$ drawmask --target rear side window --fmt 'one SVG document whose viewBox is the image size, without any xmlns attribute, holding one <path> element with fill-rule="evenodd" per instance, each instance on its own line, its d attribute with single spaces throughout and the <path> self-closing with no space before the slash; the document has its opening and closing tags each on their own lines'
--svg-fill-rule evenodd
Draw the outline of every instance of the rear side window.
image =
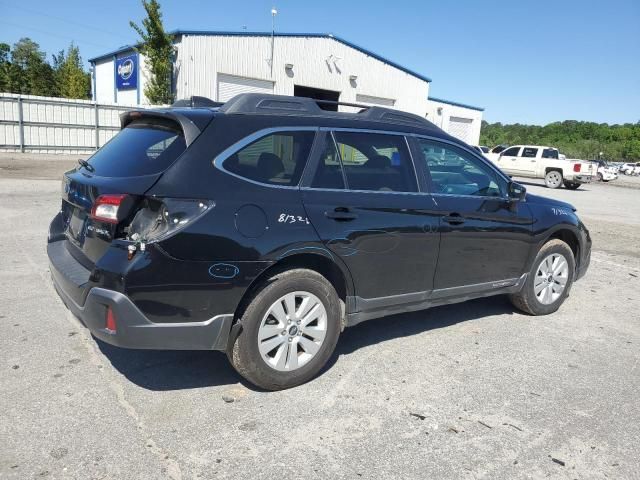
<svg viewBox="0 0 640 480">
<path fill-rule="evenodd" d="M 400 135 L 354 132 L 335 132 L 335 138 L 339 154 L 343 167 L 349 190 L 404 192 L 417 192 L 417 182 L 414 169 L 404 137 Z"/>
<path fill-rule="evenodd" d="M 293 132 L 279 132 L 267 135 L 253 142 L 239 150 L 224 161 L 223 165 L 226 170 L 245 178 L 262 183 L 285 186 L 294 186 L 298 184 L 307 160 L 315 134 L 313 131 L 297 131 Z"/>
<path fill-rule="evenodd" d="M 557 159 L 559 158 L 558 150 L 554 149 L 544 149 L 542 153 L 542 158 Z"/>
<path fill-rule="evenodd" d="M 344 178 L 340 158 L 333 139 L 328 133 L 325 137 L 325 146 L 320 157 L 317 169 L 311 184 L 311 188 L 338 189 L 345 189 Z"/>
<path fill-rule="evenodd" d="M 524 147 L 520 156 L 522 157 L 531 158 L 535 158 L 537 155 L 538 149 L 536 148 L 531 148 L 525 147 L 525 149 Z"/>
<path fill-rule="evenodd" d="M 167 169 L 186 149 L 186 142 L 180 129 L 168 126 L 169 124 L 153 124 L 138 122 L 133 122 L 126 127 L 92 156 L 89 161 L 97 176 L 116 177 L 140 176 L 160 173 Z"/>
</svg>

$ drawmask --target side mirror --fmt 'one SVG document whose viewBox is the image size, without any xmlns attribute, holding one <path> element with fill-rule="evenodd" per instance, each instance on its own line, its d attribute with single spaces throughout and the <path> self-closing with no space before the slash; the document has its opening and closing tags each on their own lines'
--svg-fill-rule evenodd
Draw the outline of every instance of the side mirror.
<svg viewBox="0 0 640 480">
<path fill-rule="evenodd" d="M 516 201 L 520 201 L 525 199 L 526 195 L 526 188 L 522 185 L 516 182 L 511 181 L 508 185 L 508 195 L 509 199 Z"/>
</svg>

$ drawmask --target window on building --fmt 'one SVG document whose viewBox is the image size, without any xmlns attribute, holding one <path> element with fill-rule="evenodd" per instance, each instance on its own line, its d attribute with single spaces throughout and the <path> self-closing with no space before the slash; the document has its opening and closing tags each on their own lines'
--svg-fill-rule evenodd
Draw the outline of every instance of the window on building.
<svg viewBox="0 0 640 480">
<path fill-rule="evenodd" d="M 457 148 L 429 140 L 420 139 L 419 143 L 424 156 L 424 160 L 430 173 L 433 193 L 456 195 L 499 197 L 503 194 L 501 187 L 502 183 L 494 170 L 488 165 L 477 158 Z"/>
<path fill-rule="evenodd" d="M 538 149 L 536 148 L 524 147 L 520 156 L 522 157 L 531 158 L 535 158 L 537 155 Z"/>
<path fill-rule="evenodd" d="M 293 132 L 280 132 L 268 135 L 257 140 L 244 147 L 225 160 L 223 165 L 226 170 L 251 180 L 269 184 L 288 186 L 293 186 L 298 184 L 308 157 L 315 133 L 310 131 L 297 131 Z"/>
<path fill-rule="evenodd" d="M 418 188 L 414 169 L 404 137 L 400 135 L 354 132 L 335 132 L 335 138 L 349 189 L 354 190 L 399 192 L 417 192 Z"/>
</svg>

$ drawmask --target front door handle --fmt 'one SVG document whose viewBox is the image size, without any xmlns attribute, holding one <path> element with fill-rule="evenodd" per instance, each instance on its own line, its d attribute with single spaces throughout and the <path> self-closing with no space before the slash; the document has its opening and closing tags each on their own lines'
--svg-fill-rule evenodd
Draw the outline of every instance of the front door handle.
<svg viewBox="0 0 640 480">
<path fill-rule="evenodd" d="M 451 225 L 460 225 L 465 223 L 465 219 L 458 213 L 450 213 L 452 214 L 443 217 L 443 221 L 450 224 Z"/>
<path fill-rule="evenodd" d="M 353 212 L 350 208 L 346 207 L 337 207 L 332 211 L 326 211 L 325 214 L 326 217 L 337 221 L 349 221 L 353 220 L 357 218 L 357 214 Z"/>
</svg>

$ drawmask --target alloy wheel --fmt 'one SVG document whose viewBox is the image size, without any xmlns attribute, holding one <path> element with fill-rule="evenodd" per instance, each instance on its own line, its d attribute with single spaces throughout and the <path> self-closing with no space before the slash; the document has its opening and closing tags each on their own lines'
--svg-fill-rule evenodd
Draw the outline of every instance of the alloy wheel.
<svg viewBox="0 0 640 480">
<path fill-rule="evenodd" d="M 309 362 L 319 351 L 324 341 L 327 331 L 327 313 L 324 305 L 319 298 L 309 292 L 303 291 L 297 291 L 285 294 L 271 305 L 262 319 L 258 332 L 258 347 L 263 360 L 272 368 L 279 371 L 291 371 L 300 368 Z"/>
<path fill-rule="evenodd" d="M 562 254 L 554 253 L 542 260 L 538 267 L 534 281 L 534 292 L 538 301 L 545 305 L 553 304 L 564 293 L 569 276 L 569 265 L 566 259 Z"/>
</svg>

